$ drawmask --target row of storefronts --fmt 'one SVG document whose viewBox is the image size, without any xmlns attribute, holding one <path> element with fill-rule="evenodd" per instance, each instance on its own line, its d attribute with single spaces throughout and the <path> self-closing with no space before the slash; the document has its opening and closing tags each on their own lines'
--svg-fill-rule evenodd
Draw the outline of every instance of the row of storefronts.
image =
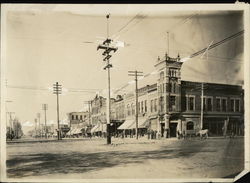
<svg viewBox="0 0 250 183">
<path fill-rule="evenodd" d="M 171 58 L 166 55 L 164 59 L 158 59 L 155 67 L 158 78 L 156 83 L 138 89 L 138 127 L 140 136 L 148 135 L 151 138 L 163 138 L 176 137 L 181 133 L 193 135 L 202 129 L 209 129 L 209 136 L 219 136 L 227 134 L 244 135 L 244 92 L 241 86 L 224 84 L 210 83 L 204 83 L 181 80 L 181 69 L 182 63 L 179 58 Z M 116 137 L 120 136 L 125 137 L 134 135 L 136 127 L 135 116 L 135 97 L 134 93 L 127 93 L 111 99 L 111 134 Z M 89 116 L 88 124 L 90 129 L 89 134 L 100 136 L 105 136 L 106 130 L 106 98 L 97 95 L 91 102 L 91 111 L 85 116 Z"/>
</svg>

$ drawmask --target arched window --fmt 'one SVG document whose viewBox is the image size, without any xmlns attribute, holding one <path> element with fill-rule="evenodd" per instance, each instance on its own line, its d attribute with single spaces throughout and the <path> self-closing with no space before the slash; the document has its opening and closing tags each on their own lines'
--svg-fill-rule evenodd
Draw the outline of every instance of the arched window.
<svg viewBox="0 0 250 183">
<path fill-rule="evenodd" d="M 135 113 L 135 107 L 132 102 L 131 106 L 132 110 L 132 115 L 136 114 Z"/>
<path fill-rule="evenodd" d="M 177 92 L 176 91 L 176 84 L 177 83 L 173 82 L 173 93 Z"/>
<path fill-rule="evenodd" d="M 187 122 L 187 130 L 194 130 L 194 123 L 192 121 L 188 121 L 190 122 Z"/>
<path fill-rule="evenodd" d="M 128 103 L 127 108 L 127 114 L 129 117 L 130 113 L 130 107 Z"/>
<path fill-rule="evenodd" d="M 160 72 L 160 79 L 163 80 L 164 78 L 164 71 Z"/>
</svg>

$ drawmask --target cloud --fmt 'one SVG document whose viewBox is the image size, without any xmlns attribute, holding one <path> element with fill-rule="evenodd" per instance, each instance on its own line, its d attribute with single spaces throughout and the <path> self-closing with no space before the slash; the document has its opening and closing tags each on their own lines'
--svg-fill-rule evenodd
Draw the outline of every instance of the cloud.
<svg viewBox="0 0 250 183">
<path fill-rule="evenodd" d="M 34 123 L 29 121 L 26 121 L 22 123 L 22 126 L 26 127 L 30 127 L 34 126 Z"/>
</svg>

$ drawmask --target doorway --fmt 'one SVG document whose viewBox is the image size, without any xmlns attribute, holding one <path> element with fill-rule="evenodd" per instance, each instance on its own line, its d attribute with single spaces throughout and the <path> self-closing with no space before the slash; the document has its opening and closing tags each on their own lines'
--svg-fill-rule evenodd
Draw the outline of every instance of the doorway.
<svg viewBox="0 0 250 183">
<path fill-rule="evenodd" d="M 178 137 L 176 136 L 177 128 L 177 124 L 179 123 L 170 123 L 170 137 Z"/>
</svg>

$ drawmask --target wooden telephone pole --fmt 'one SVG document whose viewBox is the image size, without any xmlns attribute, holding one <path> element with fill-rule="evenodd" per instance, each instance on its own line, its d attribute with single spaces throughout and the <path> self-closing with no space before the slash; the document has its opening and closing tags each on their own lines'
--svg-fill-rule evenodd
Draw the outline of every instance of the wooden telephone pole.
<svg viewBox="0 0 250 183">
<path fill-rule="evenodd" d="M 62 85 L 59 85 L 57 81 L 56 84 L 53 84 L 53 90 L 54 88 L 53 92 L 54 90 L 53 94 L 56 94 L 57 98 L 57 122 L 58 128 L 57 132 L 58 140 L 61 140 L 60 126 L 59 121 L 59 94 L 61 94 L 62 89 Z"/>
<path fill-rule="evenodd" d="M 203 128 L 203 120 L 204 106 L 204 83 L 201 83 L 201 122 L 200 127 L 201 131 Z"/>
<path fill-rule="evenodd" d="M 136 71 L 128 71 L 128 75 L 130 76 L 134 76 L 135 78 L 135 99 L 136 107 L 135 114 L 136 130 L 136 139 L 138 139 L 138 76 L 143 76 L 142 74 L 143 72 L 135 70 Z"/>
<path fill-rule="evenodd" d="M 88 114 L 89 124 L 87 125 L 91 125 L 91 111 L 90 113 L 91 107 L 91 101 L 85 101 L 84 104 L 88 104 Z"/>
<path fill-rule="evenodd" d="M 48 104 L 42 104 L 42 109 L 44 110 L 45 120 L 45 138 L 47 138 L 47 121 L 46 110 L 48 110 Z"/>
<path fill-rule="evenodd" d="M 110 115 L 111 111 L 110 98 L 110 69 L 112 66 L 112 64 L 110 64 L 110 58 L 113 56 L 109 54 L 111 51 L 115 52 L 119 49 L 118 48 L 111 45 L 111 43 L 114 41 L 109 38 L 109 20 L 110 14 L 108 14 L 107 16 L 106 14 L 107 22 L 107 39 L 103 41 L 103 43 L 99 45 L 98 44 L 97 50 L 102 49 L 105 51 L 102 54 L 104 57 L 103 61 L 106 61 L 106 67 L 105 65 L 104 70 L 107 70 L 108 76 L 108 92 L 107 107 L 107 111 L 106 115 L 107 119 L 107 144 L 111 144 L 110 124 Z"/>
<path fill-rule="evenodd" d="M 40 122 L 40 113 L 37 113 L 38 125 L 39 137 L 43 136 L 42 135 L 41 125 Z"/>
</svg>

